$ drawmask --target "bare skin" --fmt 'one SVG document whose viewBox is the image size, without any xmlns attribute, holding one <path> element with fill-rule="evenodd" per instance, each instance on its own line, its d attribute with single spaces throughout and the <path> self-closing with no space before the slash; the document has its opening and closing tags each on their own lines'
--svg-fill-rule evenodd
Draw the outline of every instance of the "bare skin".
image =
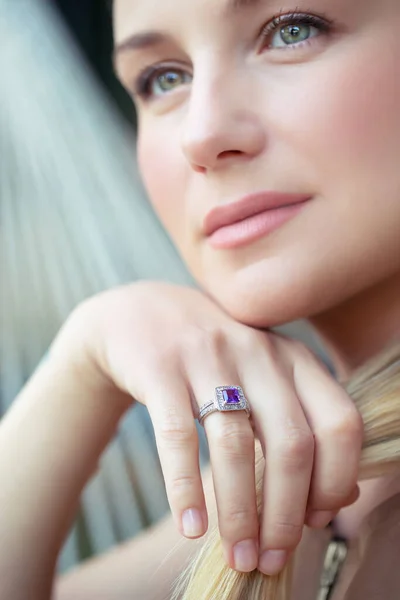
<svg viewBox="0 0 400 600">
<path fill-rule="evenodd" d="M 149 290 L 149 297 L 128 289 L 92 301 L 76 313 L 58 340 L 50 363 L 31 381 L 0 430 L 0 478 L 4 521 L 0 537 L 9 553 L 1 553 L 0 578 L 15 600 L 30 597 L 42 600 L 50 590 L 55 560 L 80 492 L 105 444 L 112 436 L 118 421 L 133 399 L 147 404 L 156 430 L 172 510 L 177 527 L 184 533 L 184 511 L 197 509 L 202 516 L 188 538 L 203 534 L 206 525 L 203 490 L 196 460 L 193 412 L 215 385 L 242 381 L 254 411 L 255 429 L 266 449 L 265 502 L 261 529 L 256 517 L 253 486 L 254 434 L 245 415 L 211 415 L 207 419 L 219 521 L 227 562 L 231 567 L 248 572 L 257 566 L 266 573 L 277 573 L 299 541 L 304 522 L 317 511 L 318 525 L 353 499 L 362 434 L 359 418 L 342 389 L 303 347 L 269 333 L 269 327 L 299 318 L 308 319 L 322 336 L 342 378 L 399 333 L 400 227 L 400 121 L 398 114 L 400 96 L 398 27 L 400 16 L 398 0 L 313 0 L 299 0 L 285 12 L 277 0 L 252 3 L 227 17 L 225 0 L 171 0 L 167 3 L 116 0 L 116 63 L 121 79 L 133 93 L 139 116 L 138 160 L 151 203 L 196 279 L 205 291 L 206 314 L 201 300 L 185 303 L 185 291 Z M 230 247 L 218 247 L 204 228 L 209 212 L 257 191 L 308 195 L 302 210 L 271 233 Z M 170 299 L 168 314 L 185 321 L 184 336 L 165 335 L 160 349 L 158 334 L 165 326 L 165 313 L 156 309 L 154 298 Z M 381 500 L 374 490 L 396 491 L 397 482 L 372 483 L 370 496 L 362 491 L 359 504 L 368 510 Z M 42 444 L 56 434 L 59 448 L 50 462 Z M 55 498 L 46 485 L 56 465 L 60 493 Z M 12 520 L 17 511 L 33 535 L 22 535 Z M 27 476 L 34 457 L 43 484 Z M 136 86 L 140 70 L 157 67 L 141 86 Z M 138 50 L 138 36 L 151 31 L 163 34 L 139 39 L 153 42 Z M 148 341 L 147 350 L 138 356 L 134 338 Z M 84 447 L 77 448 L 74 435 L 79 422 Z M 41 493 L 34 507 L 28 500 L 34 488 Z M 238 480 L 223 475 L 239 465 Z M 21 564 L 27 579 L 12 576 Z M 153 331 L 149 325 L 161 314 L 160 326 Z M 16 442 L 22 435 L 27 443 L 22 450 Z M 296 511 L 288 500 L 296 493 Z M 132 370 L 133 364 L 142 364 L 140 373 Z M 293 487 L 293 473 L 301 474 Z M 236 504 L 229 503 L 234 488 Z"/>
<path fill-rule="evenodd" d="M 229 11 L 229 2 L 173 0 L 162 8 L 154 3 L 118 0 L 115 7 L 116 67 L 121 80 L 134 99 L 139 117 L 138 153 L 141 172 L 153 206 L 197 280 L 233 318 L 248 325 L 265 328 L 300 317 L 309 319 L 324 340 L 340 379 L 347 378 L 355 368 L 400 334 L 399 294 L 400 286 L 400 179 L 397 166 L 400 144 L 400 122 L 398 115 L 400 84 L 397 69 L 400 53 L 397 38 L 400 10 L 397 0 L 386 0 L 378 4 L 372 0 L 319 0 L 294 3 L 283 8 L 279 1 L 266 0 Z M 216 248 L 203 228 L 205 215 L 214 208 L 234 203 L 245 194 L 262 190 L 308 193 L 311 198 L 297 216 L 272 233 L 246 244 L 224 249 Z M 134 43 L 137 35 L 150 31 L 160 33 L 158 40 L 143 47 Z M 283 27 L 288 24 L 297 27 L 294 38 Z M 311 23 L 303 15 L 321 19 Z"/>
<path fill-rule="evenodd" d="M 274 464 L 266 472 L 265 482 L 273 478 L 274 487 L 268 492 L 271 526 L 258 528 L 257 510 L 252 505 L 255 493 L 254 470 L 254 434 L 245 415 L 212 415 L 206 419 L 218 512 L 227 562 L 239 570 L 251 570 L 264 556 L 235 553 L 235 547 L 250 533 L 279 551 L 278 560 L 273 552 L 267 569 L 280 571 L 290 550 L 300 541 L 307 508 L 327 503 L 328 511 L 354 501 L 352 492 L 357 476 L 362 429 L 359 417 L 343 389 L 309 351 L 296 342 L 234 322 L 199 291 L 161 284 L 142 283 L 114 290 L 89 300 L 74 313 L 56 339 L 49 358 L 22 391 L 0 426 L 0 465 L 2 517 L 0 521 L 0 560 L 1 598 L 47 598 L 51 589 L 56 558 L 73 516 L 83 487 L 90 477 L 103 450 L 114 435 L 120 418 L 135 399 L 146 404 L 152 418 L 169 498 L 177 528 L 189 538 L 200 537 L 204 531 L 185 529 L 184 511 L 197 509 L 207 519 L 198 462 L 197 439 L 187 381 L 181 374 L 187 372 L 194 398 L 203 398 L 210 381 L 236 381 L 233 366 L 241 365 L 240 378 L 252 399 L 254 426 L 263 444 L 268 444 Z M 298 498 L 294 508 L 289 501 L 288 486 L 293 486 Z M 321 455 L 314 460 L 312 426 Z M 312 467 L 317 485 L 310 486 Z M 276 505 L 281 494 L 285 505 Z M 225 362 L 228 348 L 231 362 Z M 336 476 L 337 486 L 331 484 Z"/>
<path fill-rule="evenodd" d="M 240 77 L 237 64 L 231 58 L 243 38 L 256 41 L 258 28 L 282 10 L 281 2 L 262 2 L 226 22 L 221 16 L 223 3 L 171 1 L 162 11 L 159 4 L 116 0 L 115 29 L 118 46 L 140 31 L 161 29 L 171 39 L 140 51 L 128 47 L 116 54 L 116 65 L 122 81 L 135 98 L 140 122 L 139 148 L 140 165 L 151 201 L 190 268 L 202 284 L 233 317 L 249 325 L 264 327 L 306 316 L 321 334 L 341 379 L 347 378 L 356 367 L 400 333 L 399 295 L 400 287 L 399 263 L 400 183 L 397 166 L 400 122 L 398 118 L 399 88 L 397 35 L 400 13 L 397 1 L 339 1 L 297 2 L 281 12 L 320 12 L 336 22 L 332 36 L 310 39 L 308 45 L 258 54 L 253 72 L 247 67 L 253 56 L 239 54 Z M 213 205 L 229 202 L 252 190 L 271 188 L 312 192 L 315 196 L 305 212 L 284 227 L 248 247 L 216 253 L 201 233 L 201 219 Z M 360 501 L 341 511 L 335 525 L 342 534 L 354 537 L 364 516 L 375 506 L 400 489 L 396 478 L 362 483 Z M 150 101 L 134 92 L 134 81 L 140 67 L 157 64 L 176 75 L 169 87 L 155 75 L 150 83 L 157 96 Z M 257 281 L 257 294 L 242 293 Z"/>
<path fill-rule="evenodd" d="M 322 17 L 330 24 L 327 31 L 323 25 L 310 27 L 292 17 L 292 24 L 299 26 L 303 42 L 287 44 L 288 34 L 281 35 L 279 27 L 264 37 L 259 31 L 283 10 L 280 0 L 265 0 L 227 16 L 224 9 L 228 2 L 172 0 L 161 9 L 155 2 L 117 0 L 115 8 L 116 65 L 120 78 L 136 102 L 139 121 L 138 154 L 141 172 L 152 204 L 195 277 L 231 315 L 249 325 L 268 327 L 300 317 L 318 317 L 319 324 L 349 313 L 349 298 L 353 298 L 351 312 L 361 310 L 369 322 L 377 322 L 376 311 L 395 310 L 388 291 L 398 289 L 400 253 L 399 229 L 400 215 L 400 184 L 398 172 L 400 83 L 396 68 L 400 53 L 397 38 L 400 9 L 397 0 L 318 0 L 289 3 L 283 14 L 295 12 Z M 235 202 L 247 193 L 268 190 L 309 194 L 311 198 L 298 215 L 271 234 L 239 247 L 218 250 L 202 229 L 205 216 L 213 208 Z M 150 31 L 160 31 L 165 37 L 157 44 L 135 49 L 130 42 L 136 34 Z M 361 322 L 352 324 L 347 336 L 355 347 L 364 328 Z M 150 66 L 159 70 L 149 75 L 140 89 L 137 79 L 142 69 Z M 393 323 L 388 315 L 384 339 L 398 328 L 396 313 Z M 365 302 L 374 287 L 378 302 L 368 308 Z M 371 331 L 371 348 L 363 354 L 376 350 L 376 332 Z"/>
</svg>

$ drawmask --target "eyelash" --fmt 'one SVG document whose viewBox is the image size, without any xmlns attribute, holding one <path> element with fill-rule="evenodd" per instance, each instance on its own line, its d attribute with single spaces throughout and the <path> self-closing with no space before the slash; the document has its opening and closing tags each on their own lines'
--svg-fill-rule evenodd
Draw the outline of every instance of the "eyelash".
<svg viewBox="0 0 400 600">
<path fill-rule="evenodd" d="M 261 40 L 266 40 L 281 27 L 292 24 L 313 26 L 318 29 L 322 34 L 327 35 L 331 32 L 334 25 L 333 21 L 322 15 L 318 16 L 311 13 L 306 13 L 294 12 L 288 13 L 281 10 L 281 13 L 268 22 L 261 30 L 260 34 Z M 173 65 L 169 66 L 151 65 L 143 69 L 139 74 L 134 83 L 134 94 L 143 100 L 151 98 L 151 85 L 153 78 L 164 73 L 174 69 L 182 72 L 182 70 Z M 288 45 L 287 49 L 294 49 L 309 43 L 310 39 L 296 44 Z M 270 45 L 266 47 L 271 49 Z"/>
<path fill-rule="evenodd" d="M 318 29 L 322 34 L 328 34 L 331 32 L 333 25 L 333 21 L 322 15 L 321 16 L 317 16 L 311 13 L 302 13 L 294 11 L 296 12 L 285 13 L 281 12 L 278 16 L 275 17 L 264 26 L 261 31 L 261 38 L 265 39 L 269 37 L 281 27 L 292 24 L 312 26 Z M 308 42 L 300 42 L 287 48 L 297 48 Z"/>
<path fill-rule="evenodd" d="M 161 66 L 157 65 L 153 65 L 144 68 L 139 74 L 135 81 L 134 88 L 134 94 L 143 99 L 148 99 L 151 95 L 150 87 L 153 79 L 156 75 L 160 75 L 170 70 L 183 71 L 172 64 L 171 66 L 165 65 Z"/>
</svg>

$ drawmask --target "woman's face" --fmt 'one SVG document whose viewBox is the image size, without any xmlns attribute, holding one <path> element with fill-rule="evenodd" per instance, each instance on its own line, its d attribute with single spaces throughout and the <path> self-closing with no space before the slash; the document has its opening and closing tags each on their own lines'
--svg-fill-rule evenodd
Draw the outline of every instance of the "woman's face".
<svg viewBox="0 0 400 600">
<path fill-rule="evenodd" d="M 195 278 L 237 319 L 252 325 L 269 326 L 322 312 L 400 272 L 400 1 L 392 0 L 287 0 L 283 9 L 281 0 L 117 0 L 115 11 L 116 63 L 119 75 L 137 104 L 139 120 L 138 156 L 141 172 L 152 204 Z"/>
</svg>

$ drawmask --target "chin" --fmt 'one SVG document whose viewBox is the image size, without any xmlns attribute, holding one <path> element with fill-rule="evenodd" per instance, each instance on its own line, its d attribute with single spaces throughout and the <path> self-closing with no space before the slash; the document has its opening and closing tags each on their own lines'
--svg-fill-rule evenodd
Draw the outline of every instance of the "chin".
<svg viewBox="0 0 400 600">
<path fill-rule="evenodd" d="M 234 319 L 248 326 L 265 329 L 282 325 L 301 319 L 307 319 L 327 311 L 341 304 L 359 290 L 350 288 L 348 279 L 342 281 L 339 276 L 335 278 L 331 270 L 326 268 L 322 274 L 318 268 L 316 271 L 299 268 L 295 269 L 278 269 L 274 270 L 258 264 L 239 271 L 227 273 L 213 273 L 213 277 L 207 277 L 207 281 L 203 281 L 203 286 L 221 307 Z"/>
<path fill-rule="evenodd" d="M 273 244 L 267 242 L 238 253 L 215 254 L 209 253 L 192 266 L 198 267 L 191 272 L 201 285 L 232 318 L 246 325 L 259 328 L 268 328 L 285 324 L 300 319 L 308 319 L 330 313 L 334 309 L 344 307 L 350 299 L 356 299 L 362 304 L 376 286 L 381 287 L 386 281 L 395 278 L 400 285 L 400 262 L 398 248 L 400 242 L 387 239 L 384 247 L 379 239 L 366 245 L 363 231 L 358 237 L 352 232 L 341 237 L 329 235 L 322 239 L 314 233 L 315 229 L 306 235 L 298 233 Z"/>
<path fill-rule="evenodd" d="M 219 295 L 214 297 L 221 307 L 235 320 L 248 326 L 263 329 L 280 326 L 299 319 L 306 318 L 309 316 L 308 311 L 303 311 L 300 305 L 295 305 L 290 301 L 281 301 L 276 293 L 272 298 L 270 294 L 240 294 L 233 300 L 231 296 Z"/>
<path fill-rule="evenodd" d="M 291 285 L 289 277 L 284 281 L 271 281 L 271 277 L 254 280 L 249 283 L 243 282 L 240 276 L 220 278 L 218 286 L 208 282 L 203 286 L 219 305 L 235 320 L 249 326 L 259 328 L 268 328 L 282 325 L 300 319 L 309 317 L 313 313 L 321 309 L 321 303 L 315 302 L 315 298 L 304 284 L 300 287 L 295 284 Z M 225 281 L 222 288 L 221 281 Z"/>
</svg>

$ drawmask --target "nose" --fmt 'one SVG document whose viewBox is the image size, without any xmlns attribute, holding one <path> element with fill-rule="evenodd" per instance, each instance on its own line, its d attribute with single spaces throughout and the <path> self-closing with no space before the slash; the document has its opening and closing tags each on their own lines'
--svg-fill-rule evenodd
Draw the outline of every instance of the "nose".
<svg viewBox="0 0 400 600">
<path fill-rule="evenodd" d="M 205 172 L 218 169 L 224 166 L 253 158 L 262 152 L 266 144 L 266 136 L 261 118 L 251 104 L 251 100 L 247 94 L 236 86 L 228 86 L 221 80 L 213 82 L 207 82 L 203 76 L 202 81 L 193 81 L 189 103 L 188 110 L 183 123 L 182 144 L 182 150 L 191 167 L 197 172 Z"/>
</svg>

